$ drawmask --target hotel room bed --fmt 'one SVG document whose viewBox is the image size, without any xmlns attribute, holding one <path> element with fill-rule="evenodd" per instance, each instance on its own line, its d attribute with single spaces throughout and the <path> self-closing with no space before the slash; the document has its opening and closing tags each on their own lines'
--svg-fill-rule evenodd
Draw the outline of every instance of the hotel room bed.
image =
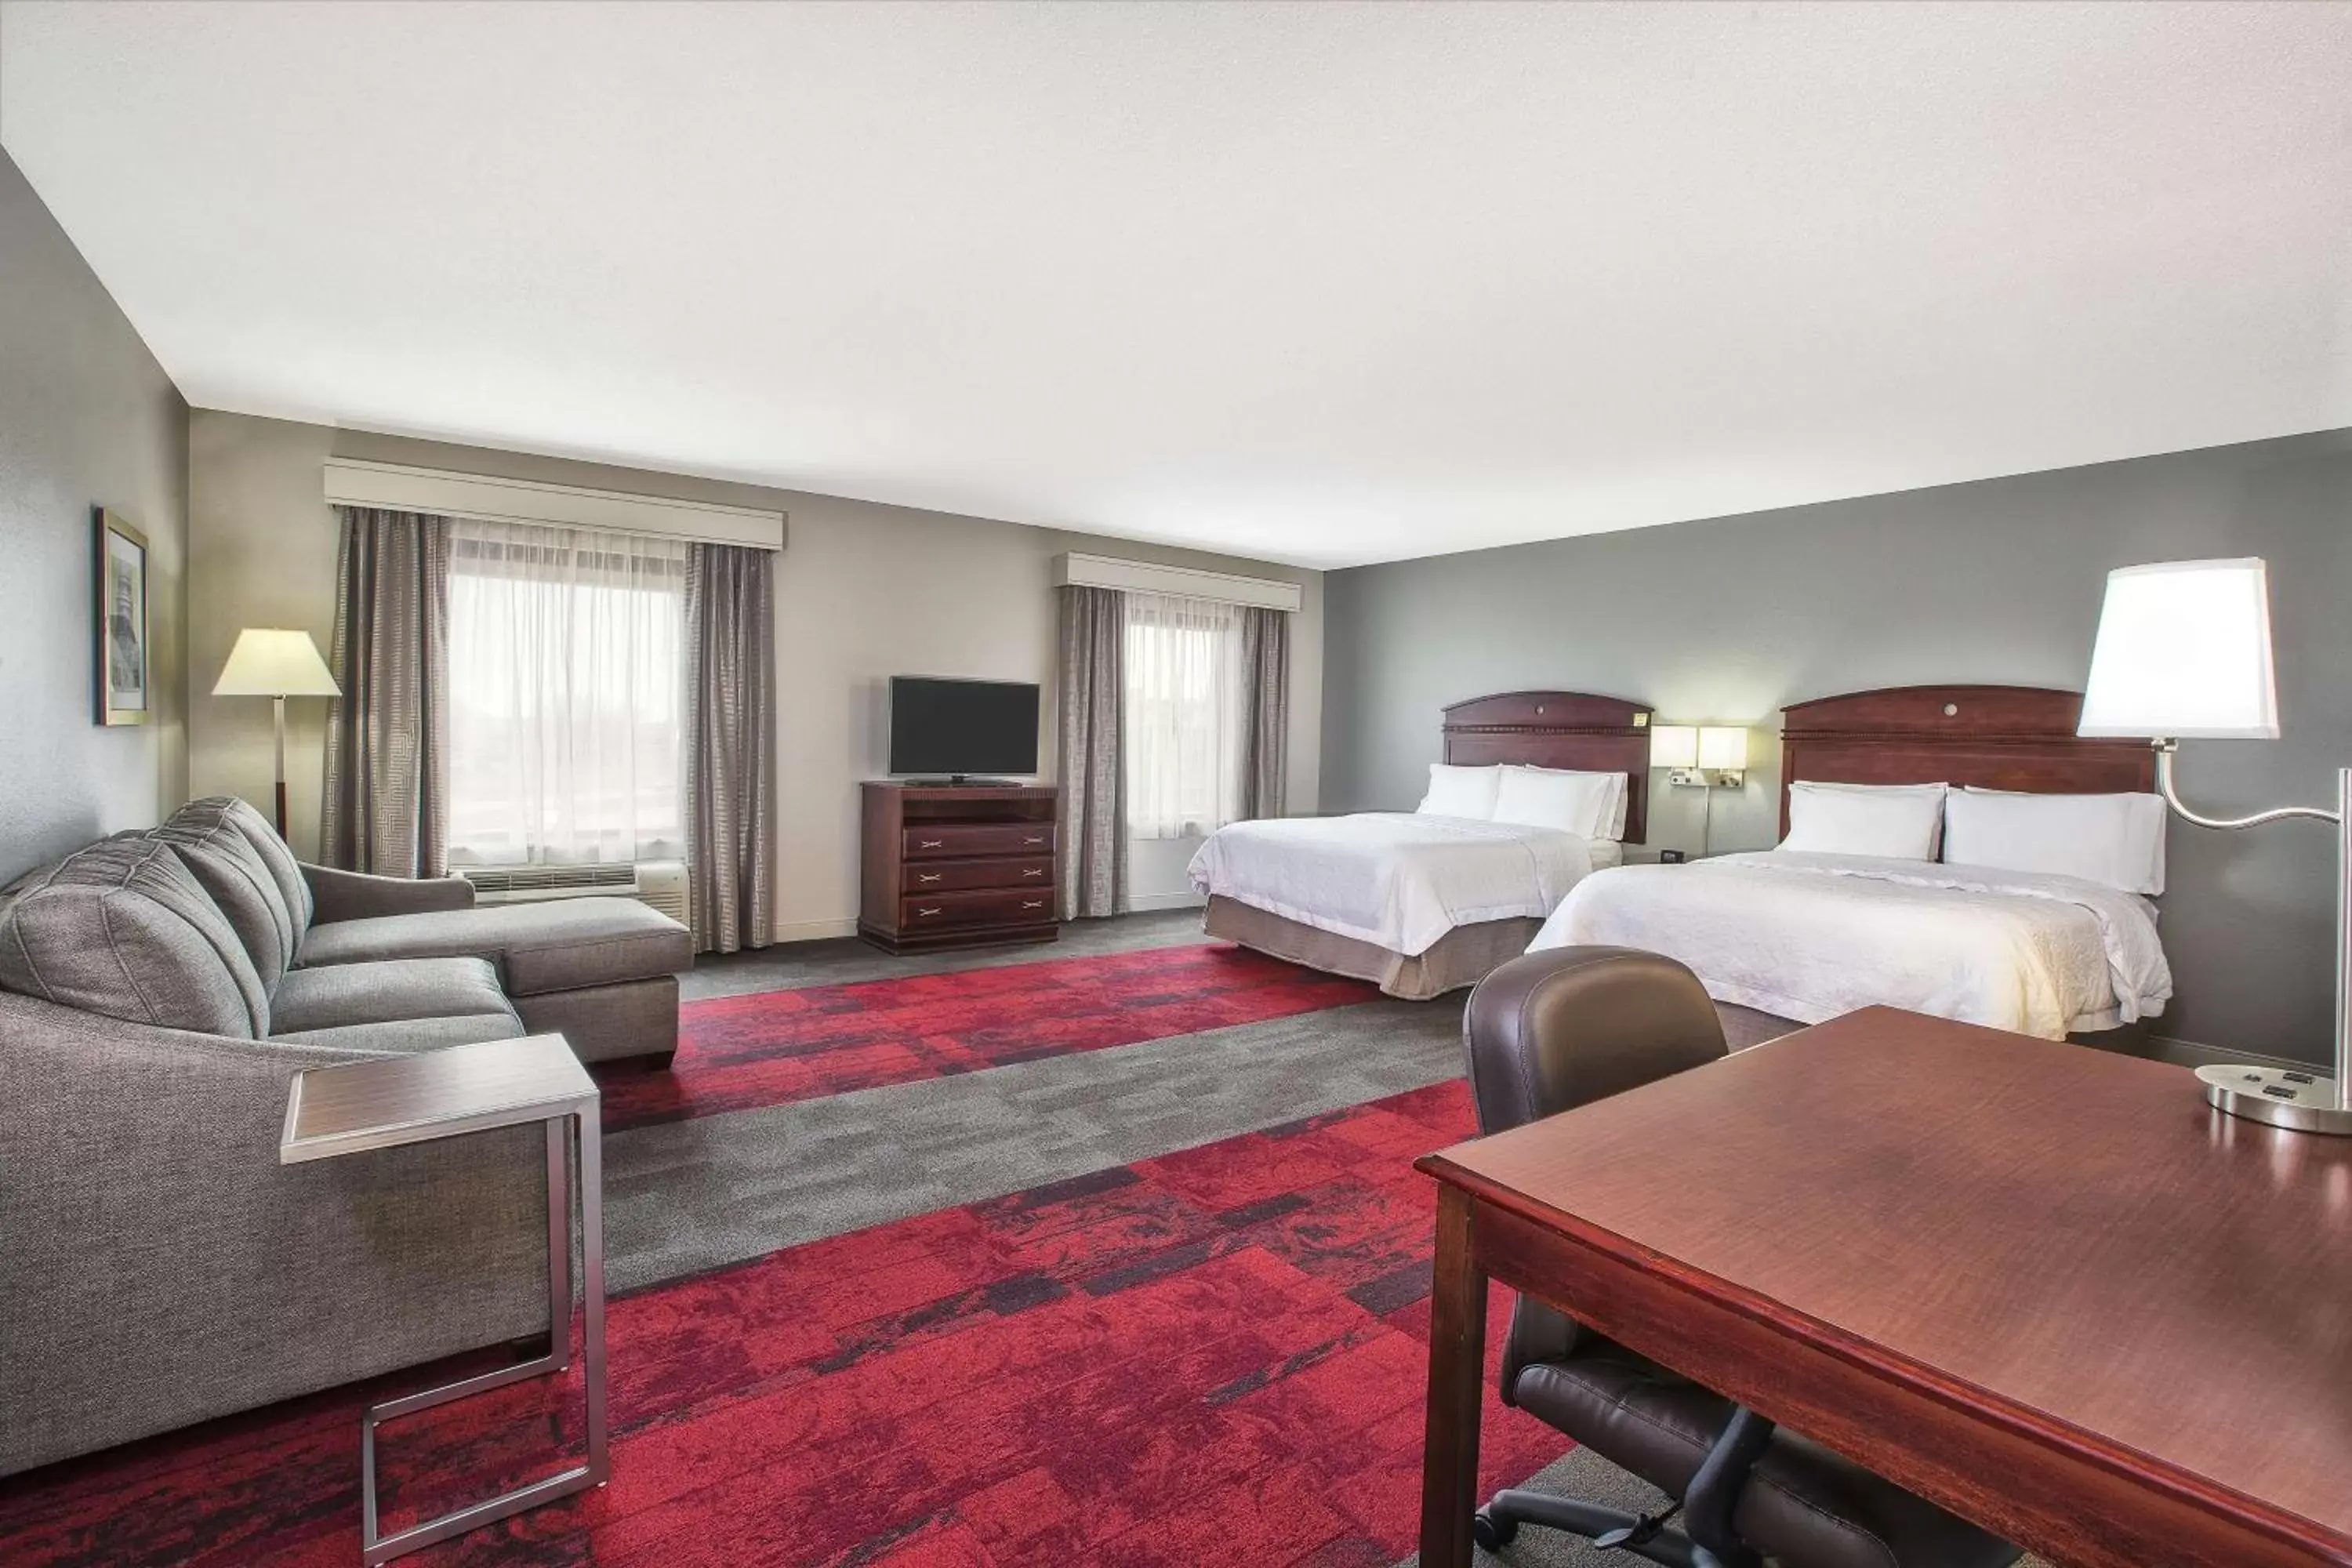
<svg viewBox="0 0 2352 1568">
<path fill-rule="evenodd" d="M 2147 900 L 2080 879 L 1964 866 L 1851 856 L 1766 852 L 1728 856 L 1682 867 L 1632 867 L 1572 890 L 1533 941 L 1529 952 L 1564 945 L 1622 945 L 1663 953 L 1690 966 L 1718 1002 L 1794 1025 L 1818 1023 L 1869 1005 L 1885 1005 L 2051 1038 L 2114 1028 L 2161 1012 L 2172 982 Z"/>
<path fill-rule="evenodd" d="M 1790 848 L 1666 866 L 1630 867 L 1591 878 L 1570 894 L 1532 942 L 1535 949 L 1574 944 L 1624 945 L 1664 953 L 1692 968 L 1717 1003 L 1734 1046 L 1747 1045 L 1876 1003 L 2055 1038 L 2131 1027 L 2161 1012 L 2172 990 L 2153 904 L 2143 893 L 2161 889 L 2163 810 L 2152 795 L 2153 755 L 2144 743 L 2076 738 L 2077 694 L 2028 688 L 1918 687 L 1860 692 L 1790 706 L 1783 717 L 1781 831 Z M 2129 808 L 2147 882 L 2053 874 L 2051 868 L 1969 863 L 1969 843 L 1938 844 L 1922 854 L 1958 851 L 1949 859 L 1806 853 L 1790 838 L 1792 789 L 1945 787 L 1979 805 L 2029 797 L 2129 797 L 2148 809 Z"/>
<path fill-rule="evenodd" d="M 1591 833 L 1422 812 L 1270 820 L 1231 825 L 1211 837 L 1192 862 L 1192 881 L 1210 897 L 1203 925 L 1209 933 L 1297 963 L 1370 981 L 1390 994 L 1421 1001 L 1474 984 L 1498 964 L 1520 953 L 1569 890 L 1592 870 L 1622 863 L 1623 841 L 1640 842 L 1644 822 L 1648 710 L 1631 703 L 1576 692 L 1507 693 L 1456 704 L 1445 710 L 1442 771 L 1507 766 L 1618 778 L 1616 817 Z"/>
</svg>

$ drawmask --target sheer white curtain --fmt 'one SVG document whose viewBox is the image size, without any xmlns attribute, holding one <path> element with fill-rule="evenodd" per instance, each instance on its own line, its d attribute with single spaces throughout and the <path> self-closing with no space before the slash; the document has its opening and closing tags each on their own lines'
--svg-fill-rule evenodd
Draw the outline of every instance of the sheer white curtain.
<svg viewBox="0 0 2352 1568">
<path fill-rule="evenodd" d="M 1223 602 L 1142 593 L 1126 595 L 1124 738 L 1128 772 L 1127 819 L 1130 836 L 1153 840 L 1206 834 L 1240 817 L 1242 743 L 1241 607 Z"/>
<path fill-rule="evenodd" d="M 450 860 L 458 865 L 621 862 L 682 856 L 685 838 L 682 811 L 685 593 L 689 546 L 684 541 L 453 519 L 449 564 Z"/>
</svg>

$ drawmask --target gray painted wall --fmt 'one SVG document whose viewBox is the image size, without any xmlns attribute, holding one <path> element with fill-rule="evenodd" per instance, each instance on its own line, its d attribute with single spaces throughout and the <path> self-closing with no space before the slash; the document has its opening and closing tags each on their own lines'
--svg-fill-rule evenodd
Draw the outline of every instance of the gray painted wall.
<svg viewBox="0 0 2352 1568">
<path fill-rule="evenodd" d="M 185 795 L 185 680 L 182 660 L 188 414 L 184 399 L 17 169 L 0 153 L 0 881 L 113 829 L 150 825 Z M 106 729 L 93 724 L 93 507 L 100 504 L 121 511 L 150 538 L 151 680 L 156 716 L 145 726 Z"/>
<path fill-rule="evenodd" d="M 2334 769 L 2352 758 L 2352 430 L 2335 432 L 1770 512 L 1337 572 L 1326 575 L 1325 810 L 1411 806 L 1438 751 L 1438 709 L 1472 695 L 1535 686 L 1590 690 L 1654 703 L 1661 719 L 1776 725 L 1783 703 L 1875 686 L 1960 680 L 2081 688 L 2107 569 L 2135 562 L 2254 554 L 2269 560 L 2284 736 L 2278 742 L 2185 742 L 2179 773 L 2189 801 L 2222 813 L 2287 802 L 2333 803 Z M 2178 986 L 2160 1032 L 2220 1047 L 2322 1060 L 2327 1052 L 2332 1000 L 2333 844 L 2325 826 L 2302 822 L 2225 836 L 2173 824 L 2162 922 Z M 1769 847 L 1777 829 L 1778 738 L 1764 732 L 1745 792 L 1715 798 L 1716 849 Z M 1652 844 L 1698 847 L 1700 792 L 1670 791 L 1654 773 Z"/>
</svg>

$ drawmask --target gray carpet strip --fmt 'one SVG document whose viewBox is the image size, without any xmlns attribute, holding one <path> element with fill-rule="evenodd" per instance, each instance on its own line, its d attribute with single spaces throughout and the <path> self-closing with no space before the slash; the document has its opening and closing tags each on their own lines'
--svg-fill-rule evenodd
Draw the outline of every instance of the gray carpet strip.
<svg viewBox="0 0 2352 1568">
<path fill-rule="evenodd" d="M 1459 1074 L 1459 996 L 1423 1004 L 1381 1001 L 811 1100 L 639 1128 L 614 1133 L 604 1142 L 608 1284 L 626 1291 L 855 1229 L 1078 1176 L 1406 1091 Z"/>
</svg>

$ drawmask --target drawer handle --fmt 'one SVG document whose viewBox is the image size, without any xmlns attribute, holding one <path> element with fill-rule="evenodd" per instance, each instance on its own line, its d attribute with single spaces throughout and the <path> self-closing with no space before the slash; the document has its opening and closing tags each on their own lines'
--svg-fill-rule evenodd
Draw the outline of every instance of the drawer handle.
<svg viewBox="0 0 2352 1568">
<path fill-rule="evenodd" d="M 1047 841 L 1042 837 L 1030 837 L 1024 839 L 1024 846 L 1042 846 Z"/>
<path fill-rule="evenodd" d="M 1026 878 L 1041 878 L 1044 873 L 1042 868 L 1024 868 L 1023 875 Z"/>
<path fill-rule="evenodd" d="M 936 848 L 943 847 L 943 841 L 936 839 L 918 839 L 918 848 Z"/>
<path fill-rule="evenodd" d="M 942 874 L 919 874 L 918 882 L 923 884 L 937 883 L 942 880 Z"/>
<path fill-rule="evenodd" d="M 937 908 L 922 908 L 919 907 L 916 911 L 918 918 L 928 918 L 936 916 L 941 911 Z"/>
<path fill-rule="evenodd" d="M 1044 908 L 1044 900 L 1024 900 L 1022 907 L 1025 910 L 1036 910 Z"/>
</svg>

